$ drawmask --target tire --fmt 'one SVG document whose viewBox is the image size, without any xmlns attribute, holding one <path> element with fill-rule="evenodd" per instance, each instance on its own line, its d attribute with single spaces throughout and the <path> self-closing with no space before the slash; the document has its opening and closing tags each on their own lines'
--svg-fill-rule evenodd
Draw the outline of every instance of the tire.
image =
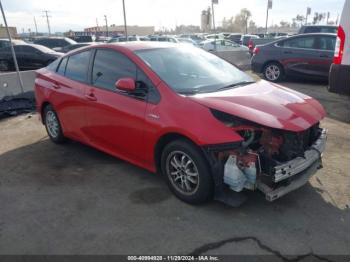
<svg viewBox="0 0 350 262">
<path fill-rule="evenodd" d="M 67 139 L 64 137 L 59 119 L 57 114 L 51 105 L 47 105 L 44 109 L 43 116 L 44 124 L 46 128 L 49 138 L 55 143 L 60 144 L 66 142 Z"/>
<path fill-rule="evenodd" d="M 284 72 L 283 68 L 279 63 L 275 62 L 271 62 L 266 65 L 263 70 L 263 74 L 265 79 L 271 82 L 277 82 L 281 81 L 284 77 Z"/>
<path fill-rule="evenodd" d="M 210 170 L 207 162 L 199 148 L 198 148 L 193 144 L 185 140 L 176 140 L 166 145 L 162 153 L 161 160 L 161 170 L 164 177 L 165 178 L 170 189 L 180 200 L 190 204 L 201 204 L 207 202 L 212 198 L 214 185 Z"/>
</svg>

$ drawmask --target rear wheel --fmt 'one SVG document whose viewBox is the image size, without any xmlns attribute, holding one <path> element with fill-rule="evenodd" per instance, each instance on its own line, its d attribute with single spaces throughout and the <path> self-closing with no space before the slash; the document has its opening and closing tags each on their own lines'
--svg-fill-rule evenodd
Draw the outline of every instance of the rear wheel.
<svg viewBox="0 0 350 262">
<path fill-rule="evenodd" d="M 202 153 L 195 145 L 185 140 L 177 140 L 170 143 L 164 148 L 161 159 L 161 170 L 167 181 L 167 183 L 171 191 L 181 200 L 190 204 L 200 204 L 208 201 L 211 199 L 213 192 L 213 183 L 211 174 L 209 170 L 207 162 Z"/>
<path fill-rule="evenodd" d="M 48 134 L 51 140 L 55 143 L 63 143 L 67 140 L 66 139 L 63 134 L 60 122 L 57 114 L 51 105 L 47 105 L 44 110 L 43 119 L 44 117 L 44 124 L 46 128 Z"/>
<path fill-rule="evenodd" d="M 263 73 L 265 79 L 272 82 L 279 82 L 284 76 L 283 68 L 282 67 L 279 63 L 274 62 L 267 64 L 264 68 Z"/>
</svg>

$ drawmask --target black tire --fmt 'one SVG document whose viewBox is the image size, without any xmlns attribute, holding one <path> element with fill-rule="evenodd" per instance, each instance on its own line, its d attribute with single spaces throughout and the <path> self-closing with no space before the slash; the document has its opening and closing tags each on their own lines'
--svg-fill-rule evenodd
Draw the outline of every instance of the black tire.
<svg viewBox="0 0 350 262">
<path fill-rule="evenodd" d="M 198 147 L 188 141 L 180 139 L 172 142 L 165 146 L 161 158 L 161 169 L 162 173 L 165 178 L 170 189 L 180 200 L 190 204 L 201 204 L 207 202 L 212 199 L 214 185 L 211 173 L 207 161 Z M 177 183 L 171 174 L 171 169 L 175 167 L 169 163 L 180 153 L 187 155 L 186 162 L 192 159 L 193 163 L 189 165 L 189 166 L 182 170 L 184 178 L 188 172 L 185 169 L 190 173 L 196 173 L 194 170 L 197 170 L 197 179 L 192 176 L 187 176 L 187 184 L 183 182 L 183 186 L 187 185 L 188 183 L 194 187 L 193 191 L 184 192 Z M 191 180 L 196 180 L 198 184 L 192 184 Z M 173 171 L 177 173 L 181 171 Z M 190 172 L 191 169 L 194 172 Z M 181 182 L 183 178 L 181 178 L 180 184 Z"/>
<path fill-rule="evenodd" d="M 57 114 L 51 105 L 49 104 L 44 108 L 43 115 L 43 121 L 49 137 L 54 143 L 60 144 L 66 142 L 67 140 L 63 134 L 61 126 L 60 121 Z M 57 127 L 57 132 L 50 131 L 50 118 L 54 118 L 52 117 L 56 118 L 57 122 L 56 121 L 57 125 L 55 129 L 55 131 Z"/>
<path fill-rule="evenodd" d="M 277 82 L 281 81 L 284 77 L 284 70 L 280 63 L 274 62 L 273 62 L 266 64 L 263 70 L 263 74 L 265 79 L 271 82 Z"/>
</svg>

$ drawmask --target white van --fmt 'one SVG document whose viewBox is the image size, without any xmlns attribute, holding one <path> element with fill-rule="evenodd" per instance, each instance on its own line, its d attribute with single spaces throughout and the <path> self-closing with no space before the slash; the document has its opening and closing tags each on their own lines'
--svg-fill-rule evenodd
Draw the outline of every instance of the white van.
<svg viewBox="0 0 350 262">
<path fill-rule="evenodd" d="M 328 91 L 346 95 L 350 95 L 350 15 L 350 0 L 345 0 L 345 4 L 343 9 L 339 27 L 337 35 L 338 34 L 335 51 L 334 60 L 330 70 L 329 82 Z"/>
</svg>

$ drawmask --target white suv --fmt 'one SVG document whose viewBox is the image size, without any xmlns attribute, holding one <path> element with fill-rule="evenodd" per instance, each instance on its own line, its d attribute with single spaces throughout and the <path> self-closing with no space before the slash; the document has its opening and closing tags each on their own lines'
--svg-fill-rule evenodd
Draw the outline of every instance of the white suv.
<svg viewBox="0 0 350 262">
<path fill-rule="evenodd" d="M 335 51 L 334 60 L 330 70 L 329 82 L 328 91 L 333 92 L 346 95 L 350 95 L 350 40 L 350 15 L 349 17 L 350 9 L 350 0 L 346 0 L 344 6 L 340 23 L 338 30 L 338 34 Z"/>
</svg>

